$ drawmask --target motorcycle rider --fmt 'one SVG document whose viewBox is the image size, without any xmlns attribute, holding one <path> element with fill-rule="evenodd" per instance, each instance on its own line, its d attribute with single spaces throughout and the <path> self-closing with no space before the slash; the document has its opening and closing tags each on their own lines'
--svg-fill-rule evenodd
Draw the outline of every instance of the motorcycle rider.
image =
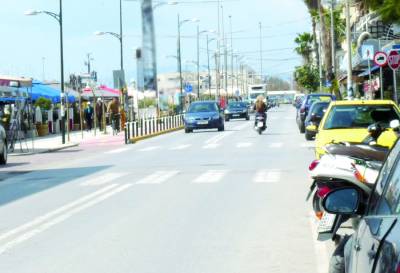
<svg viewBox="0 0 400 273">
<path fill-rule="evenodd" d="M 266 121 L 267 115 L 266 117 L 267 106 L 265 102 L 264 103 L 265 99 L 264 96 L 260 95 L 256 98 L 255 106 L 254 104 L 254 109 L 256 112 L 256 117 L 257 118 L 257 116 L 261 116 L 265 119 L 263 119 L 264 124 L 264 128 L 266 128 Z M 257 123 L 257 119 L 256 120 L 255 118 L 255 127 Z"/>
</svg>

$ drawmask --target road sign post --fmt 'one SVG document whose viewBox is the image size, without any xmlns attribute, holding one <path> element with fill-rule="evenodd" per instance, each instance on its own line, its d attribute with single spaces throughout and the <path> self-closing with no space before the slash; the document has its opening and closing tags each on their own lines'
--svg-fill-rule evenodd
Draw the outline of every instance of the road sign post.
<svg viewBox="0 0 400 273">
<path fill-rule="evenodd" d="M 395 50 L 393 50 L 389 53 L 388 58 L 388 63 L 389 67 L 393 70 L 393 74 L 394 96 L 394 100 L 396 104 L 398 104 L 397 87 L 396 72 L 397 70 L 400 66 L 400 54 Z"/>
<path fill-rule="evenodd" d="M 385 52 L 380 51 L 376 52 L 374 56 L 374 63 L 380 67 L 380 96 L 382 100 L 383 98 L 383 67 L 387 65 L 388 59 L 387 55 Z"/>
</svg>

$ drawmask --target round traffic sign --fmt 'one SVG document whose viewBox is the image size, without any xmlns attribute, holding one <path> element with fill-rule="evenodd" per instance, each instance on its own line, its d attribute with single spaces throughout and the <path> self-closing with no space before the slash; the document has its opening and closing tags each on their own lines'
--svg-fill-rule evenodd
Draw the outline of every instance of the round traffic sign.
<svg viewBox="0 0 400 273">
<path fill-rule="evenodd" d="M 376 52 L 374 56 L 374 60 L 375 64 L 381 67 L 383 67 L 387 65 L 388 59 L 387 54 L 384 52 L 379 51 L 377 52 Z"/>
<path fill-rule="evenodd" d="M 400 66 L 400 57 L 399 53 L 395 50 L 394 50 L 390 52 L 388 58 L 388 63 L 389 67 L 393 70 L 397 70 Z"/>
</svg>

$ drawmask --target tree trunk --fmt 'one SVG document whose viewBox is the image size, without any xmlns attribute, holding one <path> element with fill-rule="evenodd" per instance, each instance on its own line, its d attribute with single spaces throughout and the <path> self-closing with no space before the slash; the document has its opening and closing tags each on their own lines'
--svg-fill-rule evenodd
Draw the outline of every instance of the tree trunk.
<svg viewBox="0 0 400 273">
<path fill-rule="evenodd" d="M 317 38 L 316 27 L 316 19 L 313 15 L 312 17 L 312 25 L 313 37 L 314 37 L 313 41 L 313 45 L 316 58 L 316 64 L 318 68 L 319 66 L 320 58 L 318 48 Z"/>
<path fill-rule="evenodd" d="M 321 0 L 319 0 L 318 3 L 318 9 L 320 20 L 321 28 L 321 32 L 322 30 L 321 36 L 323 51 L 323 57 L 325 69 L 326 73 L 324 78 L 330 81 L 334 80 L 333 79 L 333 76 L 331 72 L 332 70 L 332 57 L 330 40 L 330 36 L 328 32 L 325 20 L 323 7 L 322 6 Z"/>
</svg>

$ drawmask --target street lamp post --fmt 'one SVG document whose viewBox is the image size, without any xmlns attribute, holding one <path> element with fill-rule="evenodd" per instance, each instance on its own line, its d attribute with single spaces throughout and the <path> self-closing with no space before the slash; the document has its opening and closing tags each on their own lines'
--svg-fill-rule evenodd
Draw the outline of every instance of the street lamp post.
<svg viewBox="0 0 400 273">
<path fill-rule="evenodd" d="M 210 64 L 210 60 L 209 47 L 209 43 L 212 41 L 217 40 L 213 38 L 211 39 L 209 39 L 208 35 L 206 36 L 207 40 L 207 59 L 208 75 L 208 85 L 210 96 L 211 98 L 211 81 Z"/>
<path fill-rule="evenodd" d="M 44 14 L 48 15 L 52 17 L 58 21 L 60 30 L 60 61 L 61 83 L 60 81 L 61 87 L 61 95 L 60 93 L 61 101 L 61 118 L 62 116 L 61 124 L 62 140 L 62 144 L 65 144 L 65 104 L 65 100 L 64 77 L 64 65 L 63 42 L 63 17 L 62 0 L 59 0 L 59 14 L 47 11 L 40 11 L 32 10 L 25 12 L 25 15 L 31 16 L 35 15 Z"/>
<path fill-rule="evenodd" d="M 200 44 L 199 39 L 200 41 L 200 35 L 206 33 L 215 33 L 215 31 L 213 30 L 205 30 L 201 31 L 199 30 L 199 26 L 197 26 L 197 78 L 198 94 L 198 98 L 200 98 L 200 73 L 199 69 L 200 65 Z M 208 53 L 208 34 L 207 36 L 207 55 Z M 209 65 L 209 54 L 208 56 L 208 67 Z M 208 73 L 209 75 L 209 70 Z"/>
<path fill-rule="evenodd" d="M 195 18 L 189 19 L 188 19 L 181 21 L 180 18 L 179 13 L 177 16 L 178 22 L 177 26 L 178 30 L 177 53 L 178 61 L 178 68 L 180 80 L 180 111 L 182 114 L 184 104 L 182 100 L 183 100 L 183 88 L 182 69 L 181 50 L 181 29 L 182 25 L 188 22 L 199 22 L 199 20 Z"/>
</svg>

